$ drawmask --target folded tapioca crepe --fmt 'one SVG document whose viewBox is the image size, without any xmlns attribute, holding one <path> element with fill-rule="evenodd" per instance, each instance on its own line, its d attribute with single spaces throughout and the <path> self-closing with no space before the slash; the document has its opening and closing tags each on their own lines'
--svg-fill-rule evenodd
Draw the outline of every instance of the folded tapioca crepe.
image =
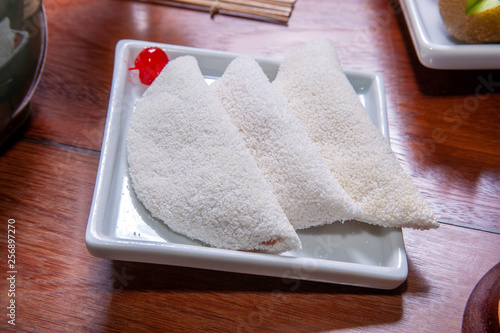
<svg viewBox="0 0 500 333">
<path fill-rule="evenodd" d="M 211 85 L 236 126 L 240 131 L 247 146 L 256 161 L 264 176 L 271 186 L 283 210 L 295 229 L 299 229 L 352 219 L 362 212 L 344 191 L 328 168 L 325 161 L 299 121 L 286 107 L 260 66 L 251 56 L 240 56 L 231 62 L 222 76 Z"/>
<path fill-rule="evenodd" d="M 300 247 L 300 240 L 247 148 L 238 130 L 213 92 L 208 87 L 194 57 L 184 56 L 171 61 L 137 102 L 128 128 L 127 147 L 129 172 L 136 195 L 153 216 L 162 220 L 174 231 L 218 248 L 279 253 Z"/>
<path fill-rule="evenodd" d="M 333 45 L 329 39 L 315 39 L 306 43 L 286 57 L 280 67 L 273 85 L 283 97 L 287 105 L 303 125 L 325 159 L 331 171 L 344 189 L 362 209 L 363 213 L 357 220 L 384 226 L 411 227 L 421 229 L 438 228 L 437 219 L 429 206 L 400 165 L 386 140 L 370 119 L 365 109 L 358 98 L 352 86 L 343 72 Z"/>
</svg>

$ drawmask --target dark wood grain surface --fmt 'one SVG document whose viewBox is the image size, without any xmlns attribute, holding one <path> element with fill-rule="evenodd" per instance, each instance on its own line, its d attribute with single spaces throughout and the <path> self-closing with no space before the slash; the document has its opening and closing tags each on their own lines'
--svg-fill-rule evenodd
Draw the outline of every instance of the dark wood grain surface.
<svg viewBox="0 0 500 333">
<path fill-rule="evenodd" d="M 49 33 L 47 60 L 42 79 L 33 99 L 30 119 L 14 139 L 2 148 L 0 159 L 0 252 L 3 258 L 0 288 L 0 304 L 4 310 L 8 304 L 7 255 L 7 223 L 15 218 L 17 231 L 16 330 L 27 332 L 139 332 L 181 332 L 197 330 L 207 332 L 320 332 L 342 330 L 353 332 L 460 332 L 466 302 L 475 285 L 500 259 L 500 71 L 443 71 L 427 69 L 418 62 L 405 21 L 397 1 L 379 0 L 298 0 L 288 26 L 221 15 L 211 19 L 207 12 L 126 0 L 45 0 Z M 410 268 L 408 280 L 397 289 L 388 291 L 187 268 L 107 260 L 93 257 L 87 252 L 84 236 L 95 183 L 111 85 L 115 44 L 122 39 L 134 39 L 281 58 L 305 41 L 317 37 L 328 37 L 334 42 L 344 67 L 381 72 L 384 76 L 392 147 L 401 163 L 439 216 L 442 227 L 431 231 L 403 230 Z M 0 331 L 12 330 L 3 311 Z"/>
</svg>

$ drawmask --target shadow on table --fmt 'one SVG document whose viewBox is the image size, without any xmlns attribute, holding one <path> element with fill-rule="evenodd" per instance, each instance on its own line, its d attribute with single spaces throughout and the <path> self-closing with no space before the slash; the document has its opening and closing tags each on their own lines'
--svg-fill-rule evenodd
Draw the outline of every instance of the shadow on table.
<svg viewBox="0 0 500 333">
<path fill-rule="evenodd" d="M 413 177 L 417 185 L 429 193 L 440 193 L 440 197 L 433 196 L 431 203 L 436 206 L 436 213 L 444 220 L 467 225 L 498 233 L 496 208 L 499 202 L 497 189 L 498 168 L 495 164 L 496 153 L 498 149 L 498 126 L 500 119 L 497 102 L 500 95 L 500 70 L 441 70 L 427 68 L 420 63 L 402 12 L 394 16 L 403 38 L 404 46 L 408 61 L 399 61 L 396 76 L 402 81 L 406 79 L 403 75 L 411 76 L 410 81 L 415 80 L 416 86 L 415 91 L 408 91 L 409 87 L 413 87 L 413 83 L 399 85 L 401 90 L 395 94 L 406 95 L 404 103 L 399 106 L 405 110 L 395 110 L 394 117 L 401 134 L 396 140 L 391 140 L 392 147 L 404 153 L 409 169 L 413 169 Z M 413 104 L 411 96 L 417 96 Z"/>
<path fill-rule="evenodd" d="M 303 330 L 309 332 L 387 324 L 399 321 L 403 315 L 403 294 L 408 293 L 427 293 L 430 287 L 409 259 L 409 279 L 395 290 L 382 290 L 297 280 L 162 265 L 116 261 L 112 262 L 111 292 L 112 296 L 108 311 L 108 326 L 114 329 L 126 330 L 136 328 L 154 330 L 168 323 L 169 328 L 197 328 L 206 331 L 279 331 L 284 329 Z"/>
</svg>

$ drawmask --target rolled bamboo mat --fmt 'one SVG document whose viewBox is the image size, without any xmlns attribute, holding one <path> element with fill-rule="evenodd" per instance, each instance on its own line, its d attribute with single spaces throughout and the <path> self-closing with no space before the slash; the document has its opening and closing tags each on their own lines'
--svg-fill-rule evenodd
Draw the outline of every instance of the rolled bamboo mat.
<svg viewBox="0 0 500 333">
<path fill-rule="evenodd" d="M 216 14 L 238 16 L 243 17 L 270 21 L 280 23 L 287 23 L 292 13 L 296 0 L 139 0 L 144 2 L 185 7 L 196 9 L 200 9 L 208 11 L 213 18 Z"/>
</svg>

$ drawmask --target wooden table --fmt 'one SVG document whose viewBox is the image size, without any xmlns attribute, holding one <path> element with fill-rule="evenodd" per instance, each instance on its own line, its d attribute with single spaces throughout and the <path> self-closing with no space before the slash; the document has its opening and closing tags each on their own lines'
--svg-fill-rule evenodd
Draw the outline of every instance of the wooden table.
<svg viewBox="0 0 500 333">
<path fill-rule="evenodd" d="M 106 331 L 121 332 L 182 332 L 197 330 L 207 332 L 317 332 L 340 330 L 352 332 L 459 332 L 467 299 L 481 277 L 500 260 L 500 71 L 444 71 L 425 68 L 418 61 L 398 2 L 385 0 L 298 0 L 288 25 L 283 25 L 219 15 L 212 20 L 207 12 L 122 0 L 46 0 L 49 34 L 47 60 L 41 82 L 32 101 L 31 117 L 25 127 L 0 155 L 0 196 L 2 272 L 0 282 L 1 332 L 13 328 L 7 322 L 9 279 L 7 273 L 7 227 L 9 219 L 14 219 L 16 227 L 16 329 L 28 332 Z M 111 85 L 115 44 L 122 39 L 135 39 L 281 58 L 304 42 L 315 37 L 327 37 L 335 42 L 343 67 L 381 72 L 384 76 L 392 147 L 401 163 L 443 222 L 439 229 L 430 231 L 403 230 L 409 262 L 409 277 L 397 290 L 386 291 L 303 281 L 288 281 L 276 278 L 158 265 L 107 260 L 91 256 L 87 251 L 84 238 L 95 182 Z"/>
</svg>

